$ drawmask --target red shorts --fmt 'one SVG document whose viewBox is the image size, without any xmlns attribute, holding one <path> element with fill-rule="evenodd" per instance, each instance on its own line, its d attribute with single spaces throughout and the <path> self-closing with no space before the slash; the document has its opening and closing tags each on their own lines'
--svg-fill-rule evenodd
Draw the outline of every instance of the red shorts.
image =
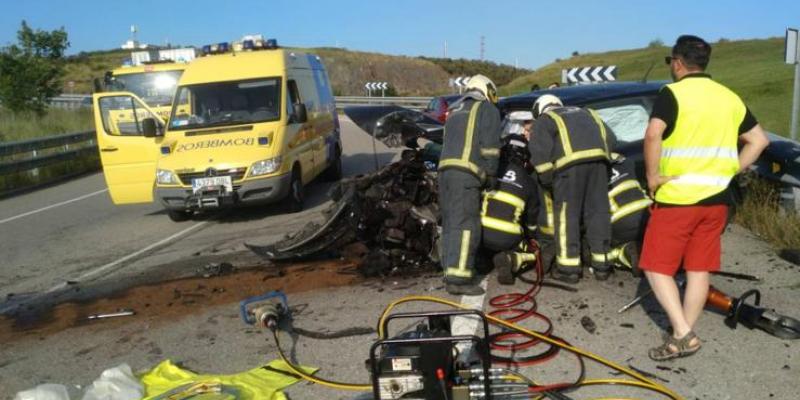
<svg viewBox="0 0 800 400">
<path fill-rule="evenodd" d="M 683 268 L 688 271 L 719 271 L 721 262 L 721 235 L 727 221 L 727 205 L 685 206 L 664 207 L 655 205 L 651 207 L 639 264 L 641 269 L 673 276 L 683 261 Z"/>
</svg>

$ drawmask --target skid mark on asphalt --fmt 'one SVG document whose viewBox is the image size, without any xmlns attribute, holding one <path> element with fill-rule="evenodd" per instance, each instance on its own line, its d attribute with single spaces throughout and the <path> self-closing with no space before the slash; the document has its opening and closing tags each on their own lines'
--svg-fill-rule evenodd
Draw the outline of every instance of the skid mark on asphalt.
<svg viewBox="0 0 800 400">
<path fill-rule="evenodd" d="M 108 191 L 108 189 L 103 189 L 98 191 L 94 192 L 72 199 L 64 201 L 44 207 L 34 210 L 0 220 L 0 224 L 6 223 L 18 219 L 35 214 L 65 205 L 85 199 Z"/>
<path fill-rule="evenodd" d="M 212 221 L 210 220 L 199 222 L 168 237 L 139 250 L 125 256 L 116 260 L 88 271 L 75 278 L 70 280 L 70 283 L 64 282 L 58 284 L 43 292 L 41 296 L 48 295 L 66 289 L 73 281 L 84 282 L 99 277 L 112 269 L 121 265 L 125 262 L 140 256 L 143 254 L 162 246 L 202 227 Z M 0 314 L 7 312 L 17 306 L 17 304 L 9 304 L 0 308 Z"/>
</svg>

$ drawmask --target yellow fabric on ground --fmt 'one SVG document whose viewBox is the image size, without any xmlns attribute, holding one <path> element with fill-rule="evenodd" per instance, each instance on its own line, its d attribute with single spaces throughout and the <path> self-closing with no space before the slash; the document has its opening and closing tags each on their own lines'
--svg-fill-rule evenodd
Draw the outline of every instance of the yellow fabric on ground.
<svg viewBox="0 0 800 400">
<path fill-rule="evenodd" d="M 171 390 L 188 385 L 201 383 L 220 384 L 226 387 L 234 387 L 239 396 L 234 399 L 243 400 L 255 400 L 259 399 L 276 400 L 287 400 L 281 390 L 301 380 L 288 367 L 282 360 L 274 360 L 265 367 L 261 367 L 237 374 L 227 375 L 203 375 L 182 369 L 174 364 L 169 360 L 165 360 L 144 375 L 140 377 L 141 381 L 145 388 L 145 400 L 152 400 L 159 399 L 161 395 Z M 311 373 L 315 372 L 317 368 L 303 367 L 306 372 Z M 286 374 L 270 370 L 286 371 Z"/>
</svg>

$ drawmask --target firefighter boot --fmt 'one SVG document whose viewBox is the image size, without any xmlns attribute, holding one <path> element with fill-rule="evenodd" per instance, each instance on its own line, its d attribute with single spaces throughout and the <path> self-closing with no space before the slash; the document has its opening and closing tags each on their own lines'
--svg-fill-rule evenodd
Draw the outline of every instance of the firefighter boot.
<svg viewBox="0 0 800 400">
<path fill-rule="evenodd" d="M 565 268 L 557 265 L 552 269 L 551 275 L 553 278 L 559 281 L 570 284 L 576 284 L 580 281 L 581 277 L 581 273 L 580 268 L 570 267 Z"/>
<path fill-rule="evenodd" d="M 597 281 L 604 281 L 608 279 L 612 273 L 613 269 L 612 267 L 606 264 L 607 265 L 597 265 L 590 267 L 590 271 L 594 276 Z"/>
<path fill-rule="evenodd" d="M 454 295 L 483 295 L 485 292 L 483 288 L 473 281 L 474 282 L 446 282 L 446 290 L 449 294 Z"/>
<path fill-rule="evenodd" d="M 639 268 L 639 247 L 638 243 L 634 242 L 629 242 L 623 246 L 620 256 L 621 262 L 630 268 L 632 273 L 634 277 L 639 277 L 644 276 L 642 272 Z"/>
<path fill-rule="evenodd" d="M 520 271 L 525 264 L 536 260 L 536 255 L 532 253 L 507 251 L 498 253 L 493 257 L 493 264 L 497 272 L 497 281 L 502 285 L 513 285 L 515 281 L 515 275 Z"/>
</svg>

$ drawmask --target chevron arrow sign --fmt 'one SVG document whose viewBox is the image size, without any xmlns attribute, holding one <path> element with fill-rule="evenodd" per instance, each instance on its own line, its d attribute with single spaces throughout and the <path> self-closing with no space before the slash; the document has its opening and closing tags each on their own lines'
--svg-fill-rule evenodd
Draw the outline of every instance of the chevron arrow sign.
<svg viewBox="0 0 800 400">
<path fill-rule="evenodd" d="M 365 84 L 365 88 L 370 91 L 375 90 L 384 90 L 388 89 L 388 83 L 386 82 L 368 82 Z"/>
<path fill-rule="evenodd" d="M 466 76 L 458 76 L 460 77 L 456 77 L 453 81 L 455 86 L 459 88 L 465 88 L 470 77 Z"/>
<path fill-rule="evenodd" d="M 593 66 L 591 67 L 576 67 L 562 70 L 562 79 L 563 83 L 571 84 L 584 83 L 592 83 L 616 81 L 617 73 L 617 66 Z"/>
</svg>

